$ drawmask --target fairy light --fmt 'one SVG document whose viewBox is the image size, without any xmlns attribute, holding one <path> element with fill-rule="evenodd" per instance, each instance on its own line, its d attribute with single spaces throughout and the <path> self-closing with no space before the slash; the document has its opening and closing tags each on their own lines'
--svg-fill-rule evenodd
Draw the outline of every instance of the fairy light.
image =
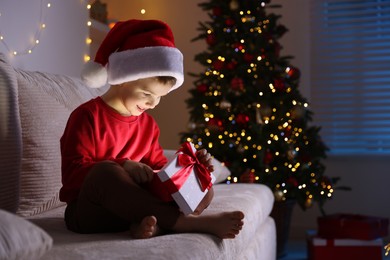
<svg viewBox="0 0 390 260">
<path fill-rule="evenodd" d="M 44 22 L 46 18 L 47 12 L 46 14 L 45 10 L 51 8 L 51 3 L 47 3 L 45 8 L 44 1 L 45 0 L 41 0 L 40 16 L 39 21 L 39 26 L 36 30 L 33 38 L 34 40 L 29 43 L 25 49 L 19 50 L 13 50 L 7 42 L 7 38 L 5 37 L 1 31 L 0 32 L 0 42 L 4 45 L 6 49 L 11 55 L 15 56 L 19 56 L 29 54 L 31 54 L 40 42 L 41 34 L 43 30 L 47 27 L 46 23 Z M 0 19 L 2 17 L 1 13 L 0 15 Z"/>
</svg>

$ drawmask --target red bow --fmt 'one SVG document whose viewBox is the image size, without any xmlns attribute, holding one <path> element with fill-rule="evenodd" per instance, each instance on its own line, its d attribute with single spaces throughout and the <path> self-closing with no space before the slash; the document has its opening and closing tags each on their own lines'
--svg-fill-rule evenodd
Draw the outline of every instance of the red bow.
<svg viewBox="0 0 390 260">
<path fill-rule="evenodd" d="M 171 177 L 171 181 L 177 186 L 181 187 L 182 185 L 187 179 L 194 169 L 197 179 L 202 191 L 211 188 L 212 184 L 211 179 L 212 181 L 211 175 L 208 169 L 202 164 L 199 161 L 189 142 L 186 142 L 182 144 L 182 147 L 178 150 L 177 161 L 178 165 L 183 167 Z"/>
</svg>

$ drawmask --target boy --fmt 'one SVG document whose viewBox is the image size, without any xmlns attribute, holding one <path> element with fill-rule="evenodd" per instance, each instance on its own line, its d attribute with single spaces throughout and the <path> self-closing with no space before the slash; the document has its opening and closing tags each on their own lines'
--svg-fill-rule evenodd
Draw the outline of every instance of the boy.
<svg viewBox="0 0 390 260">
<path fill-rule="evenodd" d="M 95 59 L 83 73 L 84 81 L 92 87 L 100 87 L 108 82 L 111 86 L 106 93 L 79 106 L 71 114 L 61 140 L 62 168 L 62 187 L 60 191 L 60 199 L 68 204 L 65 213 L 66 226 L 72 231 L 82 233 L 111 232 L 129 230 L 134 238 L 149 238 L 158 234 L 160 230 L 175 232 L 201 232 L 213 234 L 221 238 L 234 238 L 242 228 L 244 215 L 241 211 L 226 212 L 214 215 L 200 215 L 212 200 L 213 192 L 211 188 L 196 210 L 195 214 L 183 215 L 174 203 L 164 202 L 148 191 L 154 188 L 151 184 L 157 173 L 167 162 L 162 149 L 158 142 L 159 129 L 153 118 L 144 112 L 157 106 L 161 98 L 180 86 L 183 82 L 183 60 L 181 52 L 175 47 L 172 33 L 167 24 L 156 20 L 128 20 L 116 24 L 107 35 L 96 54 Z M 213 170 L 209 154 L 203 149 L 197 152 L 198 159 L 211 171 Z"/>
</svg>

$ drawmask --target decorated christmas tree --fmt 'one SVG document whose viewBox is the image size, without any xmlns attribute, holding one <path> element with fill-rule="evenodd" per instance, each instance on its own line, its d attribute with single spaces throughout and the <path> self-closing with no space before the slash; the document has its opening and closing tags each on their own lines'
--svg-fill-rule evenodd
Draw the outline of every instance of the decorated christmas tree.
<svg viewBox="0 0 390 260">
<path fill-rule="evenodd" d="M 198 5 L 209 14 L 210 21 L 200 22 L 199 28 L 200 34 L 193 40 L 205 40 L 208 48 L 195 56 L 195 60 L 203 66 L 204 70 L 197 74 L 191 73 L 195 77 L 194 86 L 190 91 L 191 95 L 187 102 L 190 114 L 190 121 L 188 125 L 188 132 L 182 133 L 181 141 L 192 141 L 197 148 L 205 148 L 216 158 L 224 163 L 233 174 L 225 181 L 231 184 L 241 182 L 264 183 L 273 190 L 277 201 L 293 199 L 304 209 L 310 207 L 313 202 L 318 202 L 321 209 L 324 203 L 331 198 L 337 178 L 329 178 L 324 175 L 325 168 L 322 161 L 326 156 L 327 148 L 319 135 L 320 127 L 310 125 L 312 117 L 308 101 L 301 95 L 299 87 L 300 71 L 290 63 L 293 57 L 289 56 L 281 56 L 280 38 L 287 32 L 287 28 L 280 23 L 281 16 L 271 12 L 280 6 L 270 4 L 269 0 L 231 1 L 212 0 Z"/>
</svg>

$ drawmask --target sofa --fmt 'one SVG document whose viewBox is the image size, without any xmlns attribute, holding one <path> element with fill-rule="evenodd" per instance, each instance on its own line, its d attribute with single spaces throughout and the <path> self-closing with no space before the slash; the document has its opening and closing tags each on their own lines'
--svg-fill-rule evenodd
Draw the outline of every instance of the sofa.
<svg viewBox="0 0 390 260">
<path fill-rule="evenodd" d="M 81 103 L 103 93 L 106 89 L 92 89 L 85 86 L 80 79 L 66 76 L 40 72 L 27 71 L 15 68 L 10 64 L 5 55 L 0 53 L 0 259 L 163 259 L 239 259 L 276 260 L 276 230 L 274 221 L 269 215 L 273 207 L 274 197 L 271 191 L 267 186 L 259 184 L 226 184 L 224 181 L 231 172 L 221 163 L 214 158 L 216 182 L 214 186 L 215 197 L 210 206 L 203 214 L 209 214 L 229 210 L 240 210 L 245 213 L 244 226 L 240 234 L 234 239 L 223 240 L 208 234 L 195 233 L 172 234 L 159 236 L 148 239 L 132 239 L 128 232 L 96 234 L 78 234 L 67 230 L 63 218 L 65 204 L 59 200 L 58 192 L 61 186 L 59 141 L 70 112 Z M 175 151 L 165 150 L 167 157 L 173 156 Z"/>
</svg>

